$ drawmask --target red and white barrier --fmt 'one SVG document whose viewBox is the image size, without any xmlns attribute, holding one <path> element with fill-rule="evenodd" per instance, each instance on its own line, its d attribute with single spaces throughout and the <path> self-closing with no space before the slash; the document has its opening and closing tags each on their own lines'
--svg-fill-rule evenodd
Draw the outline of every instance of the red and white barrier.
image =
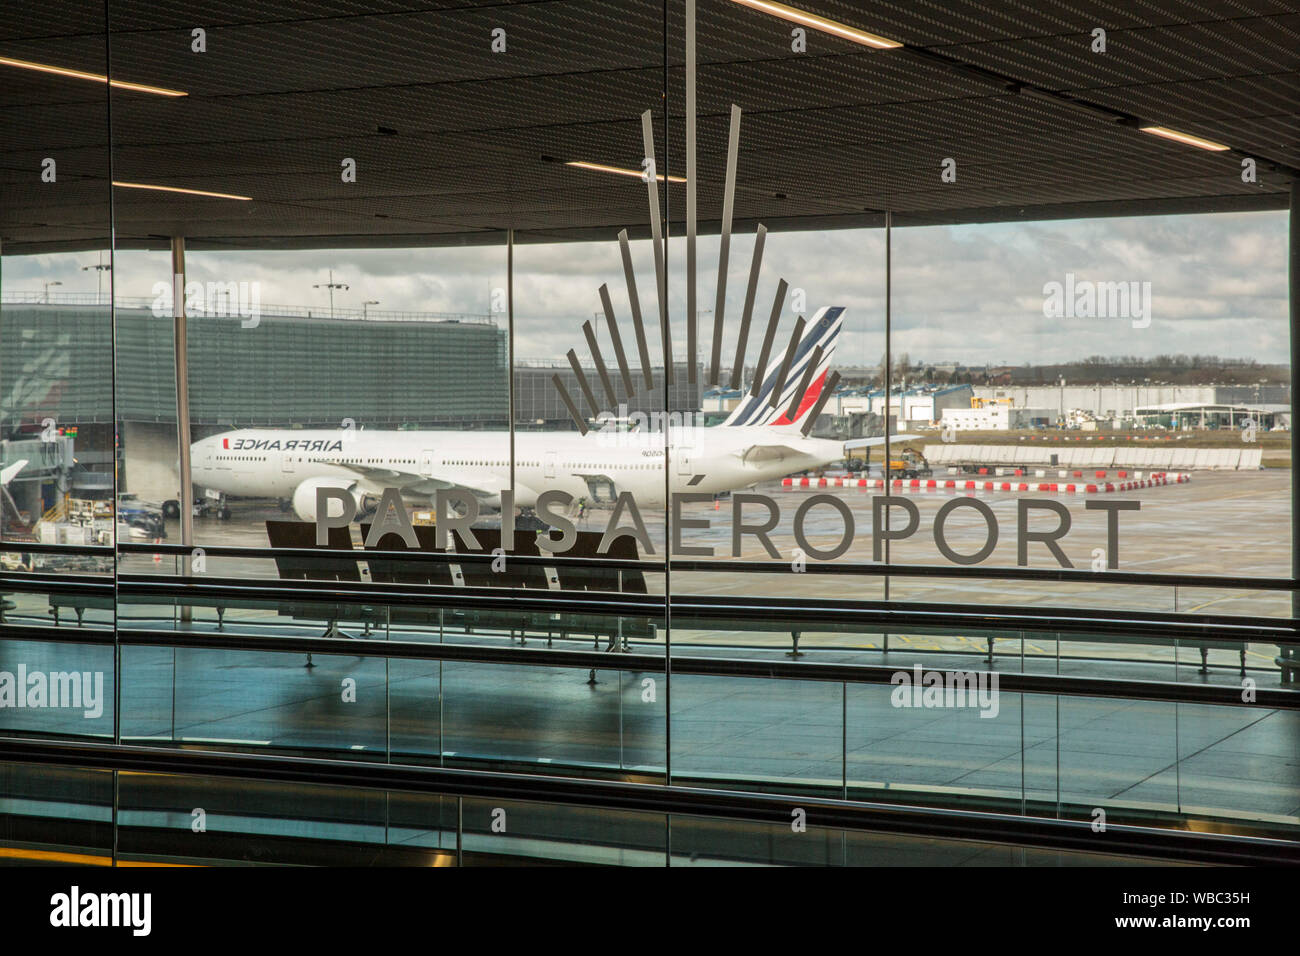
<svg viewBox="0 0 1300 956">
<path fill-rule="evenodd" d="M 1122 481 L 1100 481 L 1089 483 L 1021 482 L 966 479 L 912 479 L 894 478 L 890 483 L 891 491 L 910 493 L 941 492 L 954 493 L 993 492 L 1091 494 L 1126 492 L 1172 484 L 1182 484 L 1190 481 L 1190 474 L 1161 472 L 1142 479 L 1134 478 Z M 880 478 L 869 478 L 845 475 L 816 478 L 803 477 L 782 479 L 782 488 L 789 490 L 834 487 L 855 488 L 860 490 L 885 491 L 885 481 Z M 1104 477 L 1105 472 L 1099 472 L 1098 477 Z"/>
</svg>

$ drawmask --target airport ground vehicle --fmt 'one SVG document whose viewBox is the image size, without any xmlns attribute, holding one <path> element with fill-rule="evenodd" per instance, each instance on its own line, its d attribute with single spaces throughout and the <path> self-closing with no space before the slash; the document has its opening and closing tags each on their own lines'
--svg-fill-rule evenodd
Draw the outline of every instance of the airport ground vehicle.
<svg viewBox="0 0 1300 956">
<path fill-rule="evenodd" d="M 118 494 L 117 516 L 118 522 L 141 533 L 146 537 L 166 538 L 163 508 L 157 504 L 140 500 L 132 493 Z"/>
<path fill-rule="evenodd" d="M 889 472 L 892 477 L 910 478 L 927 477 L 933 474 L 933 470 L 922 452 L 911 446 L 902 449 L 899 457 L 889 459 Z"/>
<path fill-rule="evenodd" d="M 229 520 L 232 513 L 225 496 L 223 495 L 218 498 L 202 497 L 196 497 L 193 504 L 193 517 L 216 517 L 221 520 Z"/>
</svg>

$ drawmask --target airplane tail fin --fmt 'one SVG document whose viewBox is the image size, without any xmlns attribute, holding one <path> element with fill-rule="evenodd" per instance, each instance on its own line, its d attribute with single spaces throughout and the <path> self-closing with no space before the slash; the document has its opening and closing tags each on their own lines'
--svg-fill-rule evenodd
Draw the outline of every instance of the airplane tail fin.
<svg viewBox="0 0 1300 956">
<path fill-rule="evenodd" d="M 722 426 L 750 426 L 754 425 L 797 426 L 815 405 L 825 385 L 836 345 L 842 328 L 843 306 L 822 307 L 807 324 L 783 383 L 778 383 L 785 354 L 773 356 L 769 364 L 769 370 L 755 397 L 748 389 Z M 821 351 L 807 387 L 796 399 L 808 368 L 819 347 Z"/>
</svg>

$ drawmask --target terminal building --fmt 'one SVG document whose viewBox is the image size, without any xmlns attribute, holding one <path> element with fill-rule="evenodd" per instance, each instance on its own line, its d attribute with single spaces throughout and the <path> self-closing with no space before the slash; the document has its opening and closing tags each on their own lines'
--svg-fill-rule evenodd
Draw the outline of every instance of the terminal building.
<svg viewBox="0 0 1300 956">
<path fill-rule="evenodd" d="M 887 414 L 895 423 L 909 427 L 920 426 L 932 426 L 952 410 L 967 410 L 971 408 L 974 391 L 968 384 L 946 387 L 916 386 L 891 392 L 887 404 L 884 389 L 856 389 L 837 396 L 836 407 L 841 414 L 865 412 L 880 416 Z"/>
<path fill-rule="evenodd" d="M 1145 425 L 1174 429 L 1189 428 L 1237 429 L 1252 424 L 1258 429 L 1290 429 L 1291 405 L 1274 403 L 1266 405 L 1183 402 L 1172 402 L 1151 406 L 1140 406 L 1134 410 L 1133 417 Z"/>
<path fill-rule="evenodd" d="M 0 863 L 113 868 L 139 866 L 901 866 L 1041 868 L 1040 885 L 1077 866 L 1294 864 L 1300 856 L 1300 488 L 1292 458 L 1290 369 L 1300 365 L 1300 26 L 1290 4 L 1072 1 L 574 0 L 498 4 L 239 0 L 176 0 L 6 3 L 0 46 Z M 993 354 L 1027 368 L 1087 368 L 1092 354 L 1169 355 L 1218 350 L 1271 370 L 1258 384 L 1073 383 L 971 386 L 966 371 Z M 1108 284 L 1152 282 L 1156 307 L 1140 315 L 1051 318 L 1039 292 L 1071 271 Z M 257 317 L 154 306 L 130 293 L 200 278 L 266 286 Z M 221 438 L 232 428 L 345 429 L 342 438 Z M 1112 901 L 1063 894 L 1071 926 L 1110 917 Z M 981 877 L 982 894 L 915 893 L 930 910 L 1007 889 L 1001 870 Z M 951 358 L 923 382 L 903 354 Z M 707 426 L 673 432 L 672 413 L 703 412 Z M 669 427 L 630 425 L 635 412 L 668 412 Z M 959 442 L 937 435 L 942 421 L 963 422 Z"/>
<path fill-rule="evenodd" d="M 958 431 L 979 431 L 1045 428 L 1057 424 L 1058 420 L 1054 411 L 1049 409 L 1021 408 L 1002 403 L 992 403 L 977 407 L 949 409 L 943 411 L 939 424 L 941 428 L 951 428 Z"/>
<path fill-rule="evenodd" d="M 1212 406 L 1289 407 L 1291 399 L 1290 385 L 1062 385 L 1035 386 L 978 386 L 973 389 L 974 396 L 989 402 L 1003 402 L 1019 408 L 1029 407 L 1054 410 L 1058 420 L 1064 420 L 1071 411 L 1085 411 L 1097 419 L 1127 419 L 1146 416 L 1146 410 L 1180 405 L 1189 407 Z"/>
</svg>

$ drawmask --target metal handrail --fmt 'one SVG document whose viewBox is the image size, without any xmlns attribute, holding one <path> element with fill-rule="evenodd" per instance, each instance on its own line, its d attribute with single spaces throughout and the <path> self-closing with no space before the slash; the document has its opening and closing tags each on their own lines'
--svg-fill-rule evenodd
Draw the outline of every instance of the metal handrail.
<svg viewBox="0 0 1300 956">
<path fill-rule="evenodd" d="M 632 570 L 655 573 L 668 569 L 674 571 L 783 574 L 832 574 L 1038 581 L 1060 583 L 1083 582 L 1239 590 L 1300 591 L 1297 579 L 1277 577 L 1246 578 L 1215 575 L 1133 572 L 1119 570 L 1095 571 L 1079 569 L 941 565 L 920 565 L 808 560 L 802 571 L 796 571 L 790 562 L 702 559 L 651 560 L 572 557 L 561 554 L 540 556 L 506 555 L 509 562 L 537 566 L 564 566 Z M 270 560 L 279 557 L 325 559 L 365 560 L 372 558 L 418 562 L 456 563 L 494 560 L 493 554 L 407 550 L 252 547 L 200 545 L 206 555 Z M 123 554 L 189 556 L 195 549 L 181 545 L 121 542 L 116 549 Z"/>
<path fill-rule="evenodd" d="M 499 557 L 491 553 L 477 552 L 365 549 L 297 548 L 255 548 L 235 546 L 200 546 L 206 556 L 229 557 L 269 560 L 280 558 L 309 559 L 334 559 L 349 561 L 376 559 L 408 562 L 449 563 L 490 563 Z M 505 554 L 508 563 L 521 565 L 639 571 L 646 573 L 661 573 L 665 569 L 663 563 L 634 559 L 595 558 L 560 555 L 536 556 Z M 152 555 L 159 554 L 185 557 L 193 555 L 195 548 L 182 545 L 129 543 L 123 542 L 118 547 L 122 554 Z"/>
<path fill-rule="evenodd" d="M 492 314 L 361 309 L 341 307 L 332 309 L 292 305 L 258 304 L 258 315 L 318 319 L 394 321 L 496 325 L 498 319 Z M 113 306 L 116 310 L 133 309 L 151 309 L 156 300 L 152 297 L 115 295 L 109 293 L 22 291 L 7 290 L 0 298 L 0 303 L 9 304 Z M 189 317 L 201 319 L 208 316 L 204 309 L 187 308 Z M 213 317 L 238 318 L 235 312 L 214 312 Z"/>
<path fill-rule="evenodd" d="M 110 545 L 62 545 L 4 539 L 0 543 L 0 551 L 11 553 L 17 552 L 77 556 L 113 556 L 116 550 Z"/>
<path fill-rule="evenodd" d="M 810 560 L 797 572 L 790 562 L 704 559 L 649 560 L 574 557 L 561 554 L 539 556 L 507 555 L 509 562 L 537 566 L 564 566 L 657 573 L 667 569 L 675 571 L 780 574 L 827 574 L 998 580 L 1020 580 L 1059 583 L 1105 583 L 1144 586 L 1240 590 L 1300 591 L 1300 580 L 1280 577 L 1238 577 L 1219 575 L 993 566 L 921 565 Z M 415 551 L 411 550 L 247 547 L 218 545 L 199 545 L 206 555 L 271 560 L 277 557 L 364 560 L 371 558 L 417 562 L 457 563 L 494 560 L 494 555 L 480 553 Z M 195 547 L 162 543 L 121 542 L 115 546 L 55 545 L 8 540 L 0 541 L 0 551 L 79 556 L 144 555 L 192 556 Z"/>
<path fill-rule="evenodd" d="M 0 589 L 9 592 L 70 593 L 102 594 L 111 597 L 115 592 L 114 580 L 110 575 L 62 574 L 43 572 L 0 572 Z"/>
<path fill-rule="evenodd" d="M 1297 644 L 1300 623 L 1291 618 L 1262 618 L 1119 609 L 881 601 L 818 599 L 813 623 L 806 599 L 799 597 L 743 597 L 641 594 L 620 592 L 495 588 L 301 580 L 224 578 L 154 574 L 65 575 L 40 572 L 0 572 L 0 589 L 130 596 L 201 597 L 209 601 L 232 600 L 314 601 L 401 606 L 457 606 L 472 602 L 476 607 L 654 617 L 665 615 L 727 620 L 748 614 L 767 622 L 842 624 L 888 628 L 953 627 L 978 630 L 1019 630 L 1057 632 L 1120 631 L 1133 636 L 1189 636 L 1283 644 Z M 594 564 L 576 558 L 580 565 Z"/>
<path fill-rule="evenodd" d="M 818 625 L 880 626 L 886 629 L 952 626 L 966 629 L 1065 632 L 1113 631 L 1136 636 L 1180 636 L 1286 644 L 1300 643 L 1300 623 L 1290 618 L 1267 619 L 1168 612 L 941 603 L 866 601 L 818 598 L 814 608 L 803 597 L 737 597 L 706 595 L 666 595 L 620 592 L 419 584 L 375 585 L 367 582 L 191 577 L 156 574 L 120 574 L 117 579 L 119 596 L 200 597 L 213 601 L 222 599 L 315 602 L 410 607 L 472 607 L 553 613 L 564 612 L 659 618 L 667 612 L 679 620 L 685 615 L 714 620 L 730 620 L 748 615 L 765 623 L 790 622 L 814 631 Z"/>
<path fill-rule="evenodd" d="M 0 572 L 0 589 L 113 596 L 200 597 L 214 603 L 223 600 L 317 601 L 398 606 L 453 607 L 473 603 L 476 607 L 648 617 L 671 614 L 679 620 L 730 620 L 747 615 L 763 621 L 812 628 L 835 624 L 884 629 L 950 628 L 1072 633 L 1111 631 L 1133 636 L 1176 637 L 1287 644 L 1300 643 L 1300 622 L 1293 618 L 1265 618 L 1121 609 L 830 599 L 818 599 L 814 613 L 802 596 L 736 597 L 685 594 L 669 595 L 603 591 L 545 590 L 537 588 L 451 586 L 149 574 L 63 574 L 48 572 Z M 610 570 L 654 570 L 655 566 L 635 561 L 608 562 L 588 559 L 533 558 L 526 563 Z M 462 562 L 492 560 L 484 555 L 426 554 L 431 559 Z M 293 553 L 320 559 L 330 552 L 293 548 Z M 404 560 L 420 552 L 370 552 Z M 333 552 L 357 560 L 367 552 Z"/>
</svg>

